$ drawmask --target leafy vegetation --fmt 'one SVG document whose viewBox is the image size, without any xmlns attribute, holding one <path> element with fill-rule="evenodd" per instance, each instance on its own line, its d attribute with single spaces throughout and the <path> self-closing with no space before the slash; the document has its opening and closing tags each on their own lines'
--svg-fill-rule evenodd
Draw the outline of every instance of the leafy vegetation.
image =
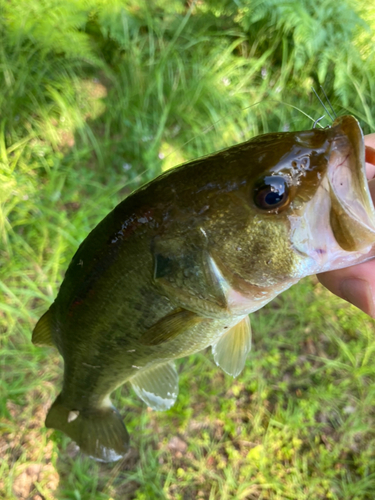
<svg viewBox="0 0 375 500">
<path fill-rule="evenodd" d="M 372 500 L 375 482 L 375 379 L 373 322 L 350 306 L 329 295 L 313 280 L 305 280 L 252 316 L 255 346 L 242 375 L 233 381 L 216 367 L 209 352 L 179 360 L 180 394 L 176 406 L 166 413 L 150 412 L 126 385 L 114 394 L 132 437 L 132 451 L 126 459 L 113 465 L 100 465 L 80 455 L 66 437 L 43 428 L 44 417 L 61 384 L 61 360 L 54 349 L 32 347 L 30 340 L 33 325 L 54 298 L 70 259 L 83 238 L 117 203 L 141 183 L 176 164 L 270 130 L 309 128 L 314 120 L 323 114 L 309 87 L 323 85 L 337 113 L 350 112 L 358 116 L 366 132 L 375 130 L 371 113 L 375 79 L 374 48 L 375 9 L 368 1 L 346 0 L 336 3 L 329 0 L 204 0 L 200 2 L 119 0 L 9 0 L 1 2 L 0 33 L 0 348 L 0 498 L 83 499 L 296 499 Z"/>
</svg>

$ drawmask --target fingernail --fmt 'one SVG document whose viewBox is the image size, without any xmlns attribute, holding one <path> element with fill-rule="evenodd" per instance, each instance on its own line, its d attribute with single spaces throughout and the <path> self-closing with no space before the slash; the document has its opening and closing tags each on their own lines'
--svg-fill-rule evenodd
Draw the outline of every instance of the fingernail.
<svg viewBox="0 0 375 500">
<path fill-rule="evenodd" d="M 375 317 L 375 310 L 374 303 L 371 286 L 366 280 L 355 278 L 344 280 L 340 287 L 341 293 L 342 298 L 343 298 L 366 313 L 372 317 Z"/>
</svg>

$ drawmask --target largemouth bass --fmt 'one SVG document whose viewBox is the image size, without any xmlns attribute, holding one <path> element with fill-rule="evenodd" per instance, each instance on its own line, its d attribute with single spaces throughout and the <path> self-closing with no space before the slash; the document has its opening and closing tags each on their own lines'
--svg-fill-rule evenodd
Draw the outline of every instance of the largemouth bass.
<svg viewBox="0 0 375 500">
<path fill-rule="evenodd" d="M 178 393 L 178 377 L 173 361 L 211 346 L 215 362 L 228 374 L 236 377 L 243 368 L 252 343 L 249 315 L 305 276 L 352 265 L 370 259 L 375 241 L 375 214 L 366 179 L 363 134 L 355 118 L 346 115 L 335 120 L 331 128 L 266 134 L 171 170 L 134 192 L 105 217 L 83 242 L 72 259 L 56 299 L 34 328 L 32 340 L 36 345 L 55 345 L 64 359 L 64 387 L 46 416 L 46 426 L 63 431 L 75 441 L 86 454 L 103 461 L 117 460 L 127 452 L 129 439 L 120 415 L 110 402 L 110 394 L 119 386 L 128 380 L 138 396 L 149 406 L 160 411 L 173 406 Z"/>
</svg>

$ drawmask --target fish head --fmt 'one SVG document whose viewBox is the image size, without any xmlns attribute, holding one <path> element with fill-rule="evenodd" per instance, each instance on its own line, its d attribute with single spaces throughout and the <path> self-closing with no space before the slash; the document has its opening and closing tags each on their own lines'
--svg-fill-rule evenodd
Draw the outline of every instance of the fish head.
<svg viewBox="0 0 375 500">
<path fill-rule="evenodd" d="M 216 241 L 220 248 L 219 256 L 227 267 L 231 267 L 231 275 L 241 277 L 256 287 L 272 287 L 279 286 L 281 291 L 305 276 L 348 266 L 365 260 L 370 257 L 375 241 L 375 213 L 366 178 L 364 141 L 362 131 L 356 119 L 351 116 L 344 116 L 335 120 L 333 127 L 288 133 L 266 134 L 248 142 L 248 160 L 253 164 L 246 182 L 236 193 L 237 201 L 231 203 L 231 229 L 229 237 L 220 236 Z M 239 208 L 238 198 L 247 199 L 247 212 Z"/>
</svg>

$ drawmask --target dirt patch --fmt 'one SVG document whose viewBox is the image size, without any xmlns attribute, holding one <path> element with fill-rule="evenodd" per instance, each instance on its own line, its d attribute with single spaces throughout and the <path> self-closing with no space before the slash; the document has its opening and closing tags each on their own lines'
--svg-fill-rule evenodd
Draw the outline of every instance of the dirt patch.
<svg viewBox="0 0 375 500">
<path fill-rule="evenodd" d="M 46 497 L 38 492 L 38 486 L 42 485 L 43 489 L 51 493 L 55 491 L 59 483 L 59 477 L 52 464 L 33 464 L 29 465 L 25 468 L 24 464 L 19 468 L 23 471 L 15 478 L 13 485 L 13 491 L 17 498 L 26 500 L 30 499 L 35 500 L 41 500 L 48 497 Z M 54 497 L 48 495 L 50 499 Z"/>
<path fill-rule="evenodd" d="M 8 401 L 6 406 L 12 420 L 4 420 L 3 424 L 6 430 L 0 437 L 0 454 L 5 460 L 8 465 L 9 475 L 13 477 L 12 490 L 17 499 L 37 500 L 54 499 L 53 493 L 59 484 L 59 475 L 52 464 L 51 460 L 53 449 L 52 441 L 45 441 L 41 436 L 40 430 L 44 425 L 44 421 L 48 405 L 39 405 L 33 408 L 32 415 L 25 414 L 25 407 L 31 408 L 32 404 L 20 405 Z M 36 400 L 41 395 L 32 390 L 27 398 Z M 5 478 L 0 484 L 0 493 L 5 490 Z"/>
<path fill-rule="evenodd" d="M 186 442 L 179 437 L 178 436 L 174 436 L 169 441 L 167 446 L 171 453 L 177 457 L 180 458 L 184 453 L 185 455 L 188 446 Z"/>
</svg>

